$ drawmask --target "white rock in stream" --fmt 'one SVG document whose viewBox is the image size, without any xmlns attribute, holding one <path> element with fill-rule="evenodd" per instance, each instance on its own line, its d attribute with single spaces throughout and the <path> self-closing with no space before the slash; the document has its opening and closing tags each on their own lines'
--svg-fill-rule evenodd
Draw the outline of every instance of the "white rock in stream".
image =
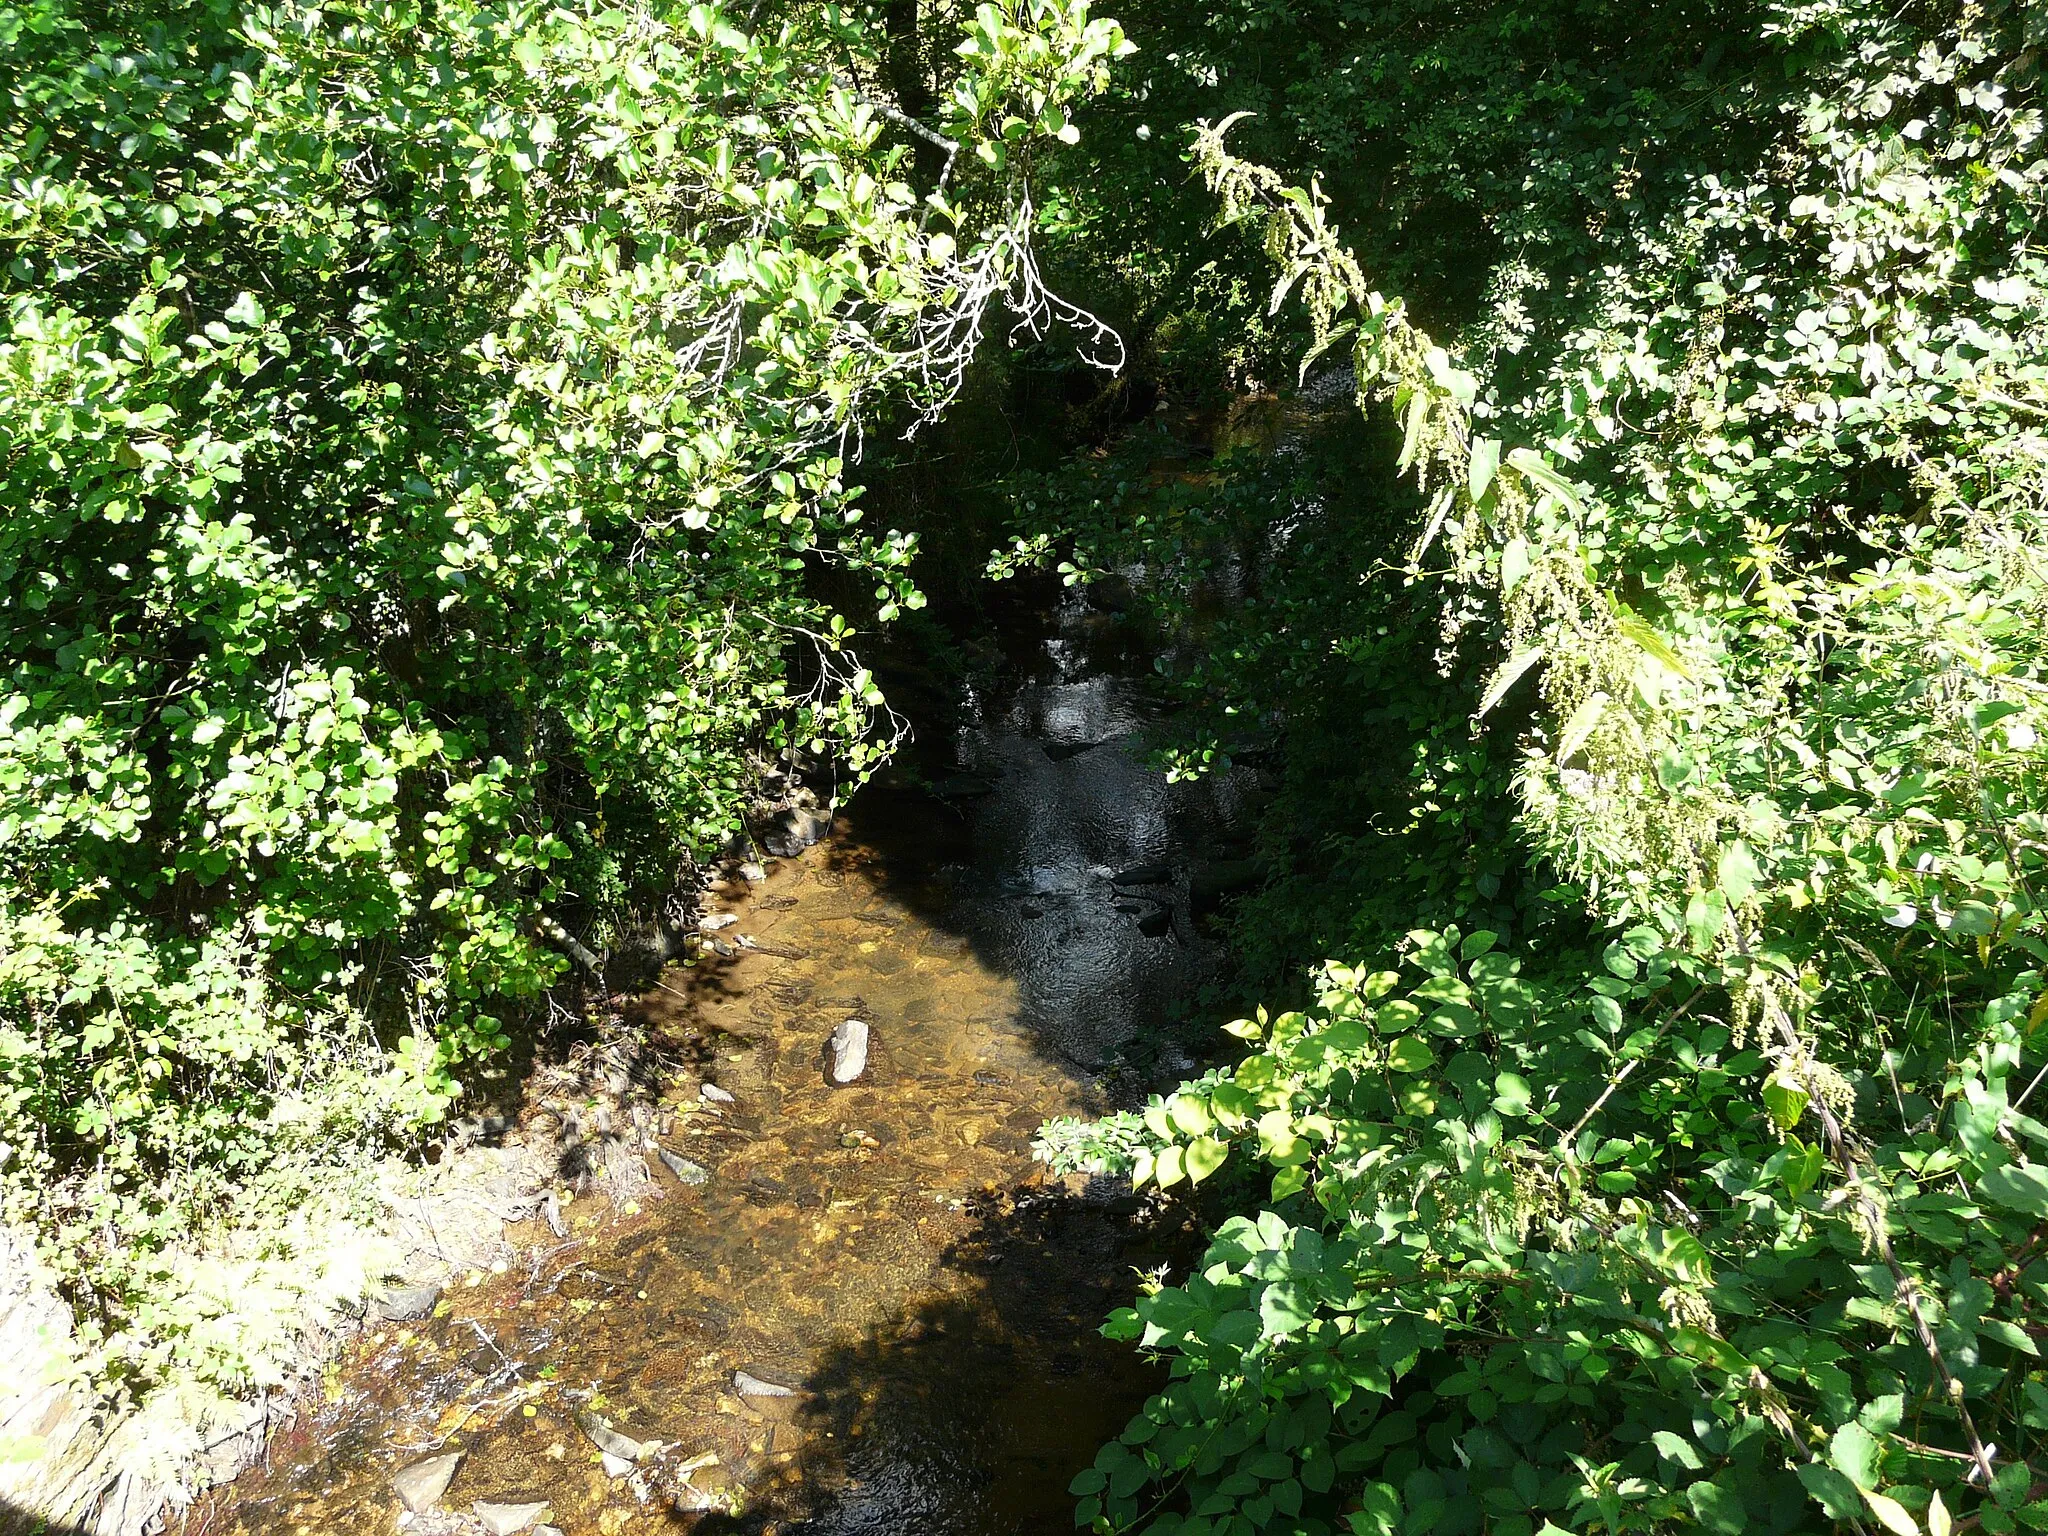
<svg viewBox="0 0 2048 1536">
<path fill-rule="evenodd" d="M 867 1023 L 858 1019 L 848 1019 L 836 1027 L 827 1041 L 829 1057 L 828 1072 L 833 1084 L 842 1085 L 852 1082 L 864 1072 L 869 1055 L 870 1031 Z"/>
<path fill-rule="evenodd" d="M 458 1450 L 407 1466 L 393 1476 L 393 1487 L 409 1512 L 424 1513 L 436 1507 L 453 1478 L 464 1454 Z"/>
<path fill-rule="evenodd" d="M 735 1095 L 714 1083 L 705 1083 L 700 1086 L 700 1095 L 702 1099 L 713 1103 L 728 1104 L 736 1102 Z"/>
<path fill-rule="evenodd" d="M 698 926 L 703 933 L 713 933 L 738 922 L 739 918 L 737 914 L 728 912 L 724 913 L 705 915 L 699 919 Z"/>
<path fill-rule="evenodd" d="M 657 1145 L 655 1150 L 662 1163 L 680 1183 L 686 1186 L 702 1186 L 710 1180 L 710 1171 L 702 1165 Z"/>
<path fill-rule="evenodd" d="M 544 1501 L 520 1503 L 497 1503 L 478 1501 L 473 1506 L 473 1512 L 490 1536 L 514 1536 L 552 1518 L 551 1505 Z"/>
<path fill-rule="evenodd" d="M 606 1458 L 606 1470 L 616 1477 L 621 1473 L 612 1470 L 611 1462 L 621 1462 L 623 1471 L 661 1449 L 661 1442 L 657 1440 L 637 1440 L 617 1430 L 608 1420 L 593 1412 L 586 1410 L 576 1413 L 576 1422 L 590 1441 Z"/>
<path fill-rule="evenodd" d="M 762 1379 L 744 1370 L 737 1370 L 733 1378 L 735 1389 L 742 1398 L 792 1398 L 799 1395 L 797 1390 L 788 1386 Z"/>
</svg>

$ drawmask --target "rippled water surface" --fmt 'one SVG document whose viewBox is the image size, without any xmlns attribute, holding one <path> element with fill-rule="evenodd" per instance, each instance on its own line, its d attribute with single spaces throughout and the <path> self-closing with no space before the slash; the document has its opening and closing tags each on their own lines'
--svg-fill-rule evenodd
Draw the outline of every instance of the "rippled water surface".
<svg viewBox="0 0 2048 1536">
<path fill-rule="evenodd" d="M 638 1006 L 685 1070 L 664 1086 L 677 1118 L 662 1145 L 711 1169 L 709 1183 L 686 1190 L 657 1170 L 662 1196 L 634 1214 L 591 1198 L 569 1206 L 570 1248 L 537 1222 L 514 1232 L 526 1255 L 506 1273 L 452 1291 L 445 1316 L 368 1333 L 347 1358 L 322 1410 L 306 1416 L 207 1519 L 214 1531 L 393 1530 L 392 1472 L 440 1449 L 466 1453 L 444 1507 L 545 1498 L 568 1536 L 682 1530 L 1007 1536 L 1072 1529 L 1065 1484 L 1153 1387 L 1147 1366 L 1095 1330 L 1174 1238 L 1112 1190 L 1047 1186 L 1030 1162 L 1029 1140 L 1047 1116 L 1098 1111 L 1144 1073 L 1185 1067 L 1167 1024 L 1216 961 L 1188 912 L 1188 868 L 1224 848 L 1236 822 L 1236 783 L 1169 787 L 1135 740 L 1153 709 L 1128 668 L 1093 661 L 1102 620 L 1072 603 L 1001 688 L 926 734 L 917 763 L 859 796 L 825 844 L 771 867 L 765 883 L 719 885 L 710 902 L 754 948 L 671 971 Z M 874 1052 L 860 1081 L 835 1090 L 821 1071 L 820 1042 L 849 1016 L 871 1022 Z M 606 1469 L 573 1415 L 595 1408 L 627 1435 L 662 1442 L 637 1470 Z M 736 1370 L 797 1389 L 795 1397 L 740 1397 Z M 740 1513 L 680 1509 L 707 1494 L 738 1497 Z M 708 1081 L 734 1097 L 707 1109 L 698 1095 Z"/>
</svg>

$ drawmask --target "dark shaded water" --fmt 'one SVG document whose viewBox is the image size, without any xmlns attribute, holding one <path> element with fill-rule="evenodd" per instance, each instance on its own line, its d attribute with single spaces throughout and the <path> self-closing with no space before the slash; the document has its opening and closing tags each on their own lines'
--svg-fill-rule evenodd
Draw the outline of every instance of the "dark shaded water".
<svg viewBox="0 0 2048 1536">
<path fill-rule="evenodd" d="M 1172 786 L 1147 766 L 1137 737 L 1154 713 L 1114 620 L 1069 597 L 1039 631 L 1014 637 L 1004 681 L 979 699 L 970 690 L 906 762 L 856 800 L 826 844 L 772 867 L 765 882 L 720 884 L 710 901 L 754 947 L 670 973 L 638 1007 L 688 1070 L 667 1086 L 677 1120 L 661 1144 L 710 1168 L 711 1181 L 633 1210 L 588 1199 L 571 1204 L 572 1249 L 541 1227 L 515 1232 L 528 1254 L 505 1274 L 453 1290 L 445 1316 L 368 1333 L 348 1357 L 324 1408 L 306 1418 L 206 1521 L 246 1533 L 392 1529 L 395 1469 L 445 1449 L 466 1453 L 440 1514 L 413 1518 L 415 1532 L 473 1530 L 472 1501 L 546 1499 L 569 1536 L 681 1530 L 961 1536 L 1032 1536 L 1072 1529 L 1066 1484 L 1155 1385 L 1149 1366 L 1095 1331 L 1149 1268 L 1182 1245 L 1179 1219 L 1111 1189 L 1049 1186 L 1030 1160 L 1030 1137 L 1047 1116 L 1098 1111 L 1189 1065 L 1172 1022 L 1218 960 L 1187 910 L 1189 868 L 1225 853 L 1239 821 L 1236 782 Z M 835 1090 L 820 1071 L 820 1041 L 856 1015 L 874 1027 L 873 1059 L 858 1083 Z M 637 1468 L 605 1467 L 574 1416 L 595 1409 L 628 1435 L 661 1442 Z M 799 1389 L 796 1397 L 741 1396 L 736 1370 Z M 733 1096 L 706 1108 L 702 1082 Z"/>
</svg>

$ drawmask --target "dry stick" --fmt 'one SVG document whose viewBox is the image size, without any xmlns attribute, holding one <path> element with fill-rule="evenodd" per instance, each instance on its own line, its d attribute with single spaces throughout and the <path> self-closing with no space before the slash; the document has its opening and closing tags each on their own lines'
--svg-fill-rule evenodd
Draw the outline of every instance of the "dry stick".
<svg viewBox="0 0 2048 1536">
<path fill-rule="evenodd" d="M 1693 1006 L 1708 989 L 1702 984 L 1667 1018 L 1641 1054 L 1631 1059 L 1609 1082 L 1603 1091 L 1560 1142 L 1560 1152 L 1568 1150 L 1584 1128 L 1647 1056 L 1649 1048 L 1657 1043 Z"/>
<path fill-rule="evenodd" d="M 836 77 L 836 83 L 860 104 L 868 107 L 886 120 L 945 152 L 946 159 L 932 196 L 942 196 L 948 184 L 961 146 L 959 142 L 945 137 L 899 109 L 865 96 L 850 78 L 842 74 Z M 930 210 L 920 214 L 919 226 L 921 230 Z"/>
</svg>

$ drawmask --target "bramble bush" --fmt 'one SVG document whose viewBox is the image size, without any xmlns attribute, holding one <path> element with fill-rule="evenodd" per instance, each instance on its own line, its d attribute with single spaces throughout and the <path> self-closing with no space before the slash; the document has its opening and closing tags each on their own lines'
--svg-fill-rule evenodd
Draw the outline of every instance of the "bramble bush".
<svg viewBox="0 0 2048 1536">
<path fill-rule="evenodd" d="M 1496 742 L 1460 779 L 1438 771 L 1456 740 L 1437 717 L 1410 732 L 1415 755 L 1374 800 L 1383 887 L 1435 894 L 1405 926 L 1374 905 L 1303 1007 L 1233 1024 L 1252 1052 L 1130 1116 L 1047 1127 L 1042 1150 L 1060 1168 L 1118 1169 L 1166 1188 L 1211 1181 L 1236 1208 L 1187 1278 L 1157 1285 L 1109 1326 L 1170 1362 L 1173 1380 L 1075 1485 L 1083 1526 L 1176 1533 L 1886 1529 L 1904 1536 L 2048 1526 L 2048 1378 L 2039 1350 L 2048 1328 L 2048 1128 L 2030 1110 L 2048 1058 L 2048 949 L 2039 888 L 2048 864 L 2048 540 L 2048 277 L 2037 251 L 2048 171 L 2036 98 L 2040 16 L 2021 5 L 1892 6 L 1768 4 L 1703 62 L 1636 85 L 1593 117 L 1480 118 L 1460 80 L 1519 77 L 1507 7 L 1474 6 L 1421 44 L 1418 6 L 1351 6 L 1346 50 L 1417 96 L 1400 122 L 1379 110 L 1354 161 L 1379 165 L 1392 203 L 1417 206 L 1416 178 L 1470 155 L 1459 196 L 1512 241 L 1442 342 L 1366 277 L 1403 230 L 1370 222 L 1362 254 L 1343 241 L 1325 193 L 1232 153 L 1228 121 L 1196 133 L 1196 160 L 1228 223 L 1255 229 L 1323 350 L 1347 349 L 1361 407 L 1391 413 L 1391 457 L 1421 493 L 1397 558 L 1303 573 L 1195 677 L 1218 733 L 1183 759 L 1218 761 L 1273 730 L 1344 729 L 1282 656 L 1342 656 L 1358 719 L 1384 714 L 1414 678 L 1375 679 L 1360 658 L 1433 659 L 1469 738 Z M 1071 496 L 1019 548 L 1087 578 L 1163 535 Z M 1294 500 L 1274 509 L 1294 540 L 1332 512 Z M 1514 902 L 1472 870 L 1528 872 Z M 1345 596 L 1370 583 L 1402 587 L 1405 606 Z"/>
<path fill-rule="evenodd" d="M 1080 0 L 1018 0 L 968 17 L 927 137 L 951 141 L 942 176 L 913 187 L 909 132 L 890 126 L 875 23 L 840 7 L 756 8 L 747 28 L 717 5 L 117 3 L 24 0 L 0 6 L 1 138 L 0 545 L 0 1147 L 6 1220 L 31 1226 L 83 1315 L 100 1385 L 145 1387 L 183 1372 L 232 1391 L 274 1371 L 277 1339 L 226 1340 L 191 1277 L 214 1233 L 291 1209 L 382 1141 L 442 1115 L 462 1063 L 492 1050 L 563 968 L 545 924 L 673 889 L 682 860 L 723 843 L 777 753 L 833 754 L 856 781 L 884 747 L 882 698 L 849 642 L 921 600 L 907 573 L 913 540 L 864 526 L 849 468 L 861 431 L 938 412 L 997 305 L 1030 329 L 1073 314 L 1037 285 L 1022 172 L 1124 45 Z M 825 567 L 873 589 L 864 614 L 836 612 L 808 584 Z"/>
</svg>

